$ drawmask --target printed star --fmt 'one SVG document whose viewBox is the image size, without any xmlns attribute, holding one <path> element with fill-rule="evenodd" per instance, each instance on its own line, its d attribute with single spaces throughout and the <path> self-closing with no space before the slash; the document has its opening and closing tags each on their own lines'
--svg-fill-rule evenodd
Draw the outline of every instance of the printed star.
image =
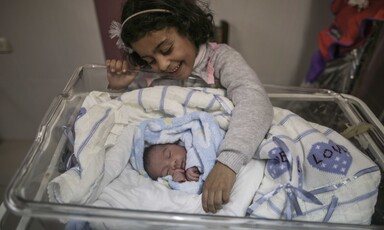
<svg viewBox="0 0 384 230">
<path fill-rule="evenodd" d="M 338 161 L 340 160 L 340 157 L 336 157 L 335 160 Z"/>
<path fill-rule="evenodd" d="M 322 163 L 321 167 L 325 168 L 326 166 L 326 164 L 324 163 Z"/>
<path fill-rule="evenodd" d="M 342 164 L 346 165 L 347 163 L 347 161 L 343 161 Z"/>
<path fill-rule="evenodd" d="M 336 168 L 334 169 L 338 168 L 338 166 L 336 163 L 334 166 L 333 164 L 333 168 Z"/>
<path fill-rule="evenodd" d="M 345 168 L 341 168 L 340 170 L 341 172 L 345 172 L 347 170 Z"/>
<path fill-rule="evenodd" d="M 316 149 L 320 149 L 320 146 L 318 145 L 317 144 Z"/>
</svg>

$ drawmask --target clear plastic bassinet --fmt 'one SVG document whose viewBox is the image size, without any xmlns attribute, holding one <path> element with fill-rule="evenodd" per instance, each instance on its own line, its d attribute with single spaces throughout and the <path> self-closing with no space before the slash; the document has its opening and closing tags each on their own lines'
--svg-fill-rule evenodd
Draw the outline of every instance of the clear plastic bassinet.
<svg viewBox="0 0 384 230">
<path fill-rule="evenodd" d="M 381 184 L 374 215 L 370 226 L 343 224 L 332 224 L 326 223 L 270 220 L 256 219 L 248 217 L 241 217 L 201 215 L 108 208 L 67 204 L 49 203 L 47 195 L 47 185 L 49 181 L 59 175 L 64 165 L 66 152 L 70 151 L 71 146 L 67 137 L 63 131 L 63 126 L 72 127 L 84 99 L 92 91 L 107 91 L 106 70 L 104 66 L 92 65 L 86 65 L 77 69 L 62 92 L 54 98 L 42 121 L 33 144 L 30 148 L 26 157 L 8 187 L 5 198 L 7 210 L 1 221 L 1 229 L 63 229 L 65 225 L 60 220 L 70 218 L 76 220 L 98 221 L 107 223 L 117 221 L 125 223 L 126 229 L 252 229 L 256 228 L 265 229 L 305 229 L 310 228 L 323 229 L 371 229 L 384 228 L 384 192 Z M 384 166 L 384 127 L 365 104 L 355 97 L 326 90 L 313 89 L 297 87 L 284 87 L 272 85 L 265 85 L 274 106 L 288 109 L 308 120 L 331 128 L 339 132 L 343 132 L 348 128 L 363 127 L 368 124 L 370 129 L 356 129 L 348 134 L 352 142 L 379 165 L 382 170 Z M 118 96 L 120 92 L 113 92 Z"/>
</svg>

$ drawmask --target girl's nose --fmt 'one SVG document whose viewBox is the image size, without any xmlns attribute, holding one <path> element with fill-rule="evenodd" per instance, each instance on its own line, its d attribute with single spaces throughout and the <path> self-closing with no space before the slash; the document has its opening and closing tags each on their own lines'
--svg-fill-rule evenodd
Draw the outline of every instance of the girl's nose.
<svg viewBox="0 0 384 230">
<path fill-rule="evenodd" d="M 156 62 L 158 67 L 160 71 L 165 72 L 166 72 L 169 66 L 169 64 L 170 64 L 168 59 L 161 55 L 160 54 L 157 58 L 156 56 Z"/>
</svg>

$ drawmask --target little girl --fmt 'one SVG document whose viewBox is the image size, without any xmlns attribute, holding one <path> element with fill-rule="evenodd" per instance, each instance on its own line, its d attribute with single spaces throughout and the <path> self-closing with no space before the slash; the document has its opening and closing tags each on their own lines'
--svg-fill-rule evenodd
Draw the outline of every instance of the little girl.
<svg viewBox="0 0 384 230">
<path fill-rule="evenodd" d="M 202 206 L 205 211 L 215 213 L 225 204 L 229 201 L 231 191 L 240 168 L 250 161 L 271 125 L 273 114 L 272 106 L 266 93 L 256 74 L 248 65 L 239 53 L 227 45 L 221 44 L 209 43 L 213 36 L 214 26 L 212 14 L 203 2 L 196 0 L 127 0 L 122 11 L 121 24 L 113 24 L 114 35 L 120 38 L 118 43 L 127 54 L 127 60 L 107 60 L 109 88 L 114 89 L 123 89 L 136 84 L 131 84 L 139 74 L 131 69 L 140 69 L 154 72 L 163 77 L 179 80 L 185 80 L 192 76 L 201 79 L 209 85 L 216 85 L 226 89 L 227 97 L 231 99 L 234 105 L 228 130 L 220 146 L 217 162 L 205 181 L 202 196 Z"/>
</svg>

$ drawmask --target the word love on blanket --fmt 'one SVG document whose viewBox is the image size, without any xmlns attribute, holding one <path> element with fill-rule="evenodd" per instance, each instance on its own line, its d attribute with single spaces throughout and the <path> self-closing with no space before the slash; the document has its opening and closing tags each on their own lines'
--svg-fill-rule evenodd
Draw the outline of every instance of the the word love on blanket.
<svg viewBox="0 0 384 230">
<path fill-rule="evenodd" d="M 247 212 L 252 217 L 259 218 L 297 220 L 346 223 L 369 224 L 377 198 L 378 186 L 380 182 L 380 172 L 379 167 L 348 140 L 336 132 L 329 128 L 306 121 L 290 111 L 274 107 L 274 119 L 268 134 L 256 153 L 254 158 L 266 160 L 265 174 L 261 184 L 253 199 L 253 203 L 249 207 Z"/>
<path fill-rule="evenodd" d="M 320 142 L 313 144 L 309 152 L 307 157 L 309 164 L 318 169 L 322 171 L 339 174 L 346 175 L 348 170 L 352 163 L 352 158 L 347 148 L 342 145 L 337 144 L 330 139 L 328 143 Z M 267 169 L 272 178 L 276 179 L 277 178 L 289 170 L 289 166 L 290 161 L 288 157 L 286 152 L 281 148 L 277 147 L 268 152 L 269 158 L 274 160 L 267 161 Z"/>
<path fill-rule="evenodd" d="M 346 147 L 337 144 L 330 140 L 328 143 L 320 142 L 313 145 L 308 155 L 308 162 L 314 167 L 322 171 L 339 174 L 346 175 L 352 163 L 352 159 L 351 155 Z"/>
</svg>

